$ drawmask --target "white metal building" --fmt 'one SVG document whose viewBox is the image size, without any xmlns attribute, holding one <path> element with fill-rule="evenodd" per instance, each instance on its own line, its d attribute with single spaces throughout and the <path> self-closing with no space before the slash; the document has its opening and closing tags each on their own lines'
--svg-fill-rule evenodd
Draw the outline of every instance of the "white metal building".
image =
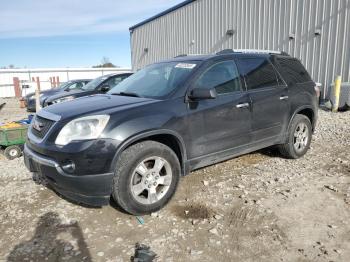
<svg viewBox="0 0 350 262">
<path fill-rule="evenodd" d="M 14 97 L 15 95 L 13 80 L 14 77 L 18 77 L 21 83 L 36 86 L 36 84 L 31 82 L 33 78 L 39 77 L 41 89 L 44 90 L 52 87 L 51 86 L 50 77 L 58 77 L 60 82 L 65 82 L 69 80 L 80 79 L 93 79 L 99 76 L 112 73 L 121 73 L 130 72 L 131 70 L 127 68 L 53 68 L 43 69 L 37 68 L 39 69 L 0 69 L 0 97 Z M 23 89 L 22 92 L 25 95 L 26 92 L 32 91 L 32 89 L 28 90 Z"/>
<path fill-rule="evenodd" d="M 341 75 L 343 81 L 350 82 L 350 0 L 188 0 L 130 28 L 132 57 L 132 66 L 135 71 L 148 64 L 182 54 L 203 54 L 214 53 L 224 49 L 264 49 L 284 51 L 295 57 L 301 59 L 315 81 L 327 86 L 333 81 L 336 75 Z"/>
</svg>

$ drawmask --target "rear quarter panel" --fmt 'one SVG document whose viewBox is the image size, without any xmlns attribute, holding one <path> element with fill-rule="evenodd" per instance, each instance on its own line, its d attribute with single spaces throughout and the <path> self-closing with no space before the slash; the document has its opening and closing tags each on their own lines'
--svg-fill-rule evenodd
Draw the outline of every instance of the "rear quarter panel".
<svg viewBox="0 0 350 262">
<path fill-rule="evenodd" d="M 314 88 L 315 84 L 312 80 L 310 82 L 295 84 L 293 86 L 289 87 L 290 101 L 291 111 L 291 121 L 295 114 L 296 114 L 300 111 L 307 108 L 312 109 L 314 115 L 313 116 L 313 121 L 312 123 L 314 128 L 317 118 L 318 103 L 316 95 L 316 92 Z"/>
</svg>

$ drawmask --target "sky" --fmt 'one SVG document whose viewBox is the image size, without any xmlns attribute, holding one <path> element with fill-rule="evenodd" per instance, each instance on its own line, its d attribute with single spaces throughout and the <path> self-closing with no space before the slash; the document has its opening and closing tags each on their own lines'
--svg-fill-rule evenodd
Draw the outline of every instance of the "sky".
<svg viewBox="0 0 350 262">
<path fill-rule="evenodd" d="M 0 0 L 0 67 L 12 65 L 19 68 L 78 67 L 90 67 L 101 63 L 102 58 L 106 57 L 116 65 L 124 67 L 131 67 L 129 26 L 130 27 L 183 1 L 183 0 L 107 0 L 100 1 L 94 0 Z"/>
</svg>

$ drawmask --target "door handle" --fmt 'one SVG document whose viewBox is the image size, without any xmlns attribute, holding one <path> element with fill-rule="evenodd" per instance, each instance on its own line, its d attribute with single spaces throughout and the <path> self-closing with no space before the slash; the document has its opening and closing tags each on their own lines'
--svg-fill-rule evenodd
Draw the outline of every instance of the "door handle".
<svg viewBox="0 0 350 262">
<path fill-rule="evenodd" d="M 280 96 L 280 100 L 286 100 L 290 97 L 287 96 Z"/>
<path fill-rule="evenodd" d="M 239 103 L 241 104 L 237 104 L 236 107 L 237 108 L 248 108 L 249 107 L 249 103 Z"/>
</svg>

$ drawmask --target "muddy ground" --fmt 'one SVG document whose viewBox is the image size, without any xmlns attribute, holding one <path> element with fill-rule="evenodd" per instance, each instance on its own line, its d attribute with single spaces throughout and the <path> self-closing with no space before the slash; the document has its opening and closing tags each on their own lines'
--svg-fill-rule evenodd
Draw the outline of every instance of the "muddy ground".
<svg viewBox="0 0 350 262">
<path fill-rule="evenodd" d="M 138 219 L 122 212 L 112 206 L 100 208 L 89 208 L 69 202 L 43 186 L 35 184 L 24 166 L 22 157 L 10 162 L 0 155 L 0 261 L 130 261 L 136 241 L 147 244 L 158 254 L 158 261 L 350 261 L 350 112 L 334 113 L 320 111 L 317 130 L 314 136 L 311 149 L 306 156 L 298 160 L 287 160 L 282 158 L 273 150 L 269 149 L 250 154 L 194 172 L 181 180 L 177 193 L 171 202 L 160 212 Z M 0 113 L 0 122 L 18 119 L 26 115 L 25 111 L 18 108 L 18 102 L 11 98 L 5 108 Z"/>
</svg>

